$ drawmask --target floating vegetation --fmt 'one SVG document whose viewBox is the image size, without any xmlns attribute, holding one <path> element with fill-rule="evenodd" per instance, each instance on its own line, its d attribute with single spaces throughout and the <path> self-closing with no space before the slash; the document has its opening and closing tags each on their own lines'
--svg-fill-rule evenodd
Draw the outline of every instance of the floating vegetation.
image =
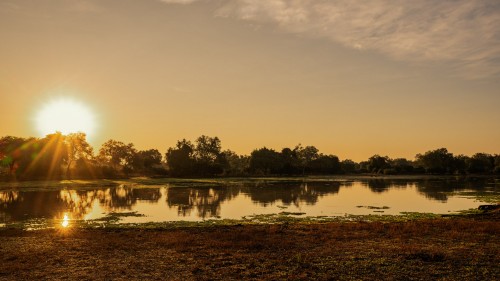
<svg viewBox="0 0 500 281">
<path fill-rule="evenodd" d="M 355 206 L 358 208 L 362 208 L 373 209 L 377 210 L 382 209 L 390 209 L 390 207 L 386 206 L 379 207 L 375 206 L 363 206 L 359 205 L 361 206 Z"/>
<path fill-rule="evenodd" d="M 112 212 L 108 214 L 105 217 L 92 220 L 89 220 L 90 223 L 95 223 L 93 222 L 100 223 L 106 222 L 111 223 L 115 223 L 122 219 L 124 217 L 144 217 L 145 215 L 137 213 L 138 212 L 126 212 L 120 213 L 116 212 Z"/>
<path fill-rule="evenodd" d="M 454 194 L 454 195 L 458 195 L 458 197 L 467 198 L 474 198 L 479 201 L 487 203 L 495 203 L 500 204 L 500 195 L 498 192 L 492 191 L 479 191 L 481 192 L 475 191 L 469 191 L 465 192 L 459 192 Z"/>
<path fill-rule="evenodd" d="M 347 214 L 343 216 L 303 216 L 303 213 L 293 213 L 285 212 L 269 214 L 262 214 L 242 217 L 241 219 L 211 219 L 199 221 L 173 221 L 157 222 L 135 223 L 119 223 L 120 218 L 125 217 L 140 217 L 145 216 L 136 212 L 120 213 L 112 213 L 103 218 L 94 220 L 71 220 L 71 228 L 110 228 L 127 229 L 131 228 L 142 229 L 164 229 L 202 227 L 235 226 L 262 224 L 312 224 L 338 222 L 342 223 L 357 222 L 403 222 L 415 220 L 430 219 L 449 219 L 467 217 L 474 217 L 474 215 L 484 215 L 486 212 L 476 209 L 460 211 L 459 213 L 442 215 L 430 213 L 407 212 L 403 212 L 399 215 L 374 214 L 368 215 L 351 215 Z M 11 223 L 5 223 L 3 228 L 18 228 L 26 230 L 36 230 L 60 228 L 60 220 L 38 219 L 21 222 Z"/>
<path fill-rule="evenodd" d="M 304 215 L 307 213 L 301 212 L 281 212 L 278 214 L 283 215 L 290 215 L 299 216 Z"/>
</svg>

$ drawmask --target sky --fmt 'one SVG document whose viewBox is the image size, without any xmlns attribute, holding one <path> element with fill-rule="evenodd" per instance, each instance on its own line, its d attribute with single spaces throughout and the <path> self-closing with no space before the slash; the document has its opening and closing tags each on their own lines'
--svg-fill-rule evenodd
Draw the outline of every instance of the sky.
<svg viewBox="0 0 500 281">
<path fill-rule="evenodd" d="M 95 113 L 96 130 L 88 137 L 96 149 L 109 138 L 133 144 L 139 149 L 155 148 L 164 153 L 180 139 L 194 139 L 201 135 L 219 136 L 223 147 L 244 155 L 264 146 L 278 150 L 299 144 L 316 146 L 321 152 L 360 161 L 376 154 L 413 159 L 415 154 L 443 147 L 455 154 L 500 153 L 500 0 L 351 1 L 347 0 L 26 0 L 0 0 L 0 136 L 41 136 L 36 127 L 36 112 L 50 101 L 61 98 L 74 99 Z"/>
</svg>

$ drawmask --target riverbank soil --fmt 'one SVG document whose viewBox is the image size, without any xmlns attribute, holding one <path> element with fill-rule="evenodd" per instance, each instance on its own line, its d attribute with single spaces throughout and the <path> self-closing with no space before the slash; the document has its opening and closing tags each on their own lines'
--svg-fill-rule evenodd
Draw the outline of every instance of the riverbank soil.
<svg viewBox="0 0 500 281">
<path fill-rule="evenodd" d="M 113 229 L 94 229 L 76 228 L 29 231 L 14 229 L 0 229 L 0 280 L 46 280 L 69 279 L 92 280 L 235 280 L 333 279 L 338 280 L 500 280 L 500 224 L 497 216 L 485 218 L 452 218 L 417 220 L 405 222 L 345 222 L 306 224 L 243 225 L 162 229 L 121 228 Z"/>
</svg>

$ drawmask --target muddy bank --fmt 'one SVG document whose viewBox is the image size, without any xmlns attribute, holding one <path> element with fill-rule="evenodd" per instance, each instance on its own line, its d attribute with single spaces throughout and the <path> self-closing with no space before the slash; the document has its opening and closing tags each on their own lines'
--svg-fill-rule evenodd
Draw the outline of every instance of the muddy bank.
<svg viewBox="0 0 500 281">
<path fill-rule="evenodd" d="M 158 229 L 69 229 L 30 231 L 15 229 L 0 229 L 0 280 L 41 279 L 123 280 L 138 279 L 171 280 L 290 279 L 329 279 L 348 280 L 359 279 L 370 280 L 393 279 L 416 280 L 444 278 L 450 280 L 498 280 L 500 276 L 500 237 L 500 225 L 497 219 L 480 219 L 460 218 L 456 219 L 430 219 L 405 222 L 371 222 L 308 224 L 243 225 L 194 228 Z"/>
</svg>

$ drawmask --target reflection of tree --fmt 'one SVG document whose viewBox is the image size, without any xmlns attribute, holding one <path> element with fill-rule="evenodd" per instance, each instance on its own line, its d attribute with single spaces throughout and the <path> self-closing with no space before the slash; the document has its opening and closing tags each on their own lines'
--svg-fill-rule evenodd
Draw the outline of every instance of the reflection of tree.
<svg viewBox="0 0 500 281">
<path fill-rule="evenodd" d="M 67 209 L 65 204 L 58 198 L 58 191 L 49 191 L 41 192 L 36 191 L 32 192 L 18 192 L 17 197 L 11 197 L 12 200 L 3 202 L 0 206 L 0 213 L 4 214 L 2 217 L 9 219 L 5 221 L 20 221 L 32 218 L 53 218 L 55 214 L 59 214 L 63 212 Z"/>
<path fill-rule="evenodd" d="M 236 186 L 222 186 L 218 187 L 172 187 L 167 190 L 167 204 L 170 206 L 176 206 L 178 209 L 178 214 L 181 216 L 189 216 L 194 208 L 197 210 L 197 215 L 202 218 L 213 217 L 219 216 L 220 212 L 220 206 L 222 202 L 230 200 L 239 194 L 241 188 Z"/>
<path fill-rule="evenodd" d="M 453 192 L 467 190 L 479 191 L 483 191 L 487 187 L 487 183 L 488 179 L 484 178 L 472 178 L 465 180 L 458 178 L 448 178 L 444 179 L 430 179 L 420 180 L 415 182 L 417 189 L 420 193 L 424 194 L 427 198 L 444 202 L 448 201 L 448 195 Z"/>
<path fill-rule="evenodd" d="M 82 219 L 86 214 L 90 213 L 97 203 L 107 212 L 124 209 L 129 210 L 137 203 L 137 200 L 146 200 L 152 202 L 157 202 L 161 197 L 161 192 L 159 188 L 142 188 L 136 189 L 121 186 L 112 188 L 89 190 L 68 190 L 64 189 L 59 191 L 29 191 L 25 192 L 17 191 L 0 192 L 0 218 L 4 221 L 19 221 L 32 218 L 57 218 L 61 217 L 63 213 L 67 212 L 71 213 L 71 218 L 76 219 Z"/>
<path fill-rule="evenodd" d="M 17 191 L 3 191 L 5 192 L 0 192 L 0 206 L 16 200 L 19 196 L 19 192 Z"/>
<path fill-rule="evenodd" d="M 319 198 L 325 195 L 338 193 L 340 186 L 340 182 L 306 182 L 304 183 L 290 182 L 288 183 L 283 183 L 257 184 L 246 188 L 244 192 L 250 196 L 252 200 L 265 206 L 279 201 L 286 205 L 294 204 L 296 206 L 300 206 L 301 203 L 311 204 L 315 204 Z"/>
<path fill-rule="evenodd" d="M 223 202 L 228 201 L 239 195 L 240 193 L 249 195 L 252 200 L 265 206 L 278 202 L 287 205 L 293 204 L 297 206 L 303 203 L 309 204 L 313 204 L 317 202 L 318 198 L 327 194 L 338 193 L 341 184 L 337 182 L 319 183 L 312 182 L 304 183 L 274 183 L 258 182 L 251 185 L 247 184 L 213 187 L 172 187 L 167 190 L 167 202 L 169 206 L 177 206 L 179 216 L 190 216 L 193 209 L 197 209 L 197 215 L 203 218 L 220 216 L 220 206 Z"/>
<path fill-rule="evenodd" d="M 378 193 L 382 193 L 383 192 L 388 191 L 390 184 L 383 179 L 371 179 L 373 180 L 369 180 L 365 183 L 363 184 L 368 185 L 368 186 L 372 192 Z"/>
<path fill-rule="evenodd" d="M 9 203 L 18 200 L 19 195 L 19 191 L 3 191 L 5 192 L 0 192 L 0 222 L 10 221 L 12 218 L 6 213 L 2 212 L 3 209 L 7 208 Z"/>
<path fill-rule="evenodd" d="M 362 184 L 369 187 L 371 191 L 378 193 L 382 193 L 395 188 L 406 188 L 411 186 L 415 186 L 418 192 L 423 194 L 426 198 L 443 202 L 446 202 L 450 193 L 466 190 L 482 191 L 487 185 L 487 178 L 471 178 L 465 180 L 461 178 L 429 178 L 427 179 L 414 179 L 410 180 L 404 179 L 370 179 L 362 182 Z"/>
<path fill-rule="evenodd" d="M 338 193 L 341 187 L 351 187 L 354 182 L 318 181 L 301 182 L 265 181 L 258 181 L 216 186 L 201 186 L 195 187 L 189 186 L 138 188 L 123 186 L 78 190 L 20 191 L 0 191 L 0 222 L 20 221 L 32 218 L 61 218 L 63 213 L 68 212 L 72 219 L 81 219 L 92 212 L 97 205 L 105 212 L 124 210 L 130 210 L 140 201 L 157 202 L 165 200 L 169 207 L 177 208 L 178 216 L 189 216 L 194 212 L 197 217 L 206 218 L 219 216 L 222 204 L 240 195 L 248 196 L 254 203 L 265 206 L 275 204 L 294 205 L 299 207 L 303 204 L 314 204 L 323 196 Z M 423 194 L 429 199 L 447 202 L 449 193 L 464 190 L 484 191 L 488 185 L 488 179 L 481 178 L 464 180 L 458 178 L 436 179 L 430 178 L 421 180 L 381 179 L 370 179 L 361 183 L 366 186 L 374 193 L 380 193 L 392 188 L 402 188 L 415 187 L 417 191 Z"/>
<path fill-rule="evenodd" d="M 427 179 L 417 179 L 413 180 L 397 179 L 371 179 L 362 183 L 368 186 L 370 190 L 377 193 L 381 193 L 394 188 L 406 188 L 410 186 L 416 186 L 418 192 L 422 193 L 426 198 L 439 201 L 446 202 L 450 193 L 466 190 L 482 191 L 487 185 L 487 178 L 471 178 L 466 180 L 459 178 L 429 178 Z"/>
<path fill-rule="evenodd" d="M 364 182 L 363 181 L 363 185 L 367 185 L 370 189 L 373 192 L 378 193 L 382 193 L 387 191 L 392 188 L 406 188 L 411 182 L 407 180 L 401 179 L 370 179 Z"/>
</svg>

